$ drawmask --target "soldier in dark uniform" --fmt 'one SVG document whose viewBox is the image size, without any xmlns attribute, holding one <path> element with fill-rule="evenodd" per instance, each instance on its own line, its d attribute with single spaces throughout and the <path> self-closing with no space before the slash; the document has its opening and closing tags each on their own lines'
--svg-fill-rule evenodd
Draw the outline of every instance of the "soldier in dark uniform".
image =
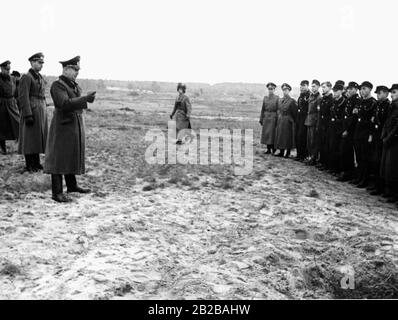
<svg viewBox="0 0 398 320">
<path fill-rule="evenodd" d="M 318 155 L 319 148 L 318 143 L 318 136 L 317 138 L 318 131 L 318 127 L 317 127 L 319 115 L 320 105 L 322 99 L 321 95 L 319 91 L 320 86 L 320 82 L 317 80 L 312 80 L 311 92 L 308 103 L 308 110 L 305 121 L 305 125 L 307 128 L 307 138 L 306 145 L 309 157 L 308 161 L 306 161 L 306 164 L 311 165 L 315 165 Z"/>
<path fill-rule="evenodd" d="M 334 102 L 330 110 L 330 123 L 328 135 L 329 153 L 329 169 L 330 173 L 337 175 L 341 172 L 340 161 L 340 146 L 343 129 L 344 111 L 346 107 L 347 102 L 343 95 L 344 86 L 340 84 L 336 84 L 333 88 L 334 96 Z"/>
<path fill-rule="evenodd" d="M 69 202 L 72 200 L 63 194 L 63 185 L 62 180 L 64 175 L 68 192 L 87 193 L 91 190 L 80 188 L 77 184 L 75 175 L 80 175 L 85 173 L 85 129 L 83 117 L 83 110 L 87 108 L 87 103 L 93 103 L 95 98 L 95 92 L 90 92 L 85 96 L 81 96 L 81 89 L 76 81 L 80 68 L 80 57 L 79 56 L 70 60 L 61 62 L 63 69 L 63 74 L 51 86 L 51 95 L 54 102 L 54 112 L 50 127 L 47 143 L 47 149 L 44 172 L 51 174 L 52 184 L 52 199 L 58 202 Z"/>
<path fill-rule="evenodd" d="M 369 184 L 369 180 L 370 170 L 369 172 L 372 136 L 374 127 L 371 120 L 374 118 L 376 109 L 376 100 L 371 95 L 371 91 L 373 86 L 370 82 L 366 81 L 361 84 L 361 96 L 358 108 L 357 110 L 352 111 L 358 115 L 358 119 L 354 136 L 354 141 L 355 153 L 358 166 L 357 169 L 357 178 L 354 182 L 358 188 L 366 188 Z"/>
<path fill-rule="evenodd" d="M 303 80 L 300 85 L 300 95 L 298 99 L 297 106 L 297 110 L 296 133 L 296 141 L 297 155 L 295 160 L 299 161 L 303 161 L 307 158 L 308 154 L 307 149 L 307 126 L 305 125 L 305 121 L 307 117 L 308 111 L 309 98 L 311 93 L 309 89 L 309 81 Z"/>
<path fill-rule="evenodd" d="M 18 99 L 19 93 L 19 86 L 21 75 L 19 72 L 14 70 L 11 74 L 12 77 L 14 78 L 16 87 L 15 94 L 16 95 L 14 95 L 17 102 L 18 107 L 19 109 L 19 103 Z"/>
<path fill-rule="evenodd" d="M 355 167 L 354 148 L 354 133 L 357 120 L 357 115 L 353 114 L 353 110 L 358 108 L 359 100 L 358 90 L 359 86 L 356 82 L 349 82 L 346 93 L 347 99 L 347 103 L 344 110 L 343 129 L 340 145 L 340 167 L 342 171 L 341 175 L 339 176 L 338 180 L 343 182 L 350 181 L 353 177 Z"/>
<path fill-rule="evenodd" d="M 398 168 L 397 164 L 398 160 L 398 84 L 394 84 L 389 91 L 390 91 L 392 101 L 389 114 L 388 115 L 382 131 L 381 138 L 383 142 L 383 150 L 380 171 L 380 176 L 384 184 L 385 190 L 383 196 L 388 199 L 387 201 L 392 203 L 398 201 Z"/>
<path fill-rule="evenodd" d="M 347 98 L 347 89 L 348 89 L 345 85 L 345 81 L 341 80 L 337 80 L 335 84 L 335 85 L 339 85 L 343 86 L 343 90 L 342 94 L 344 98 Z"/>
<path fill-rule="evenodd" d="M 16 103 L 15 96 L 16 86 L 15 81 L 10 75 L 10 69 L 11 61 L 6 61 L 0 64 L 1 71 L 0 76 L 0 149 L 3 154 L 7 154 L 6 140 L 17 140 L 19 133 L 19 112 Z"/>
<path fill-rule="evenodd" d="M 274 146 L 276 129 L 277 121 L 277 114 L 279 102 L 279 97 L 275 94 L 275 90 L 277 86 L 273 83 L 267 83 L 268 92 L 268 96 L 264 97 L 259 121 L 262 127 L 261 144 L 266 145 L 267 149 L 266 154 L 273 154 L 275 151 Z"/>
<path fill-rule="evenodd" d="M 334 102 L 332 88 L 332 84 L 329 82 L 324 82 L 322 85 L 323 96 L 320 103 L 318 121 L 317 125 L 318 129 L 317 131 L 318 139 L 319 159 L 319 163 L 317 167 L 321 170 L 325 170 L 329 169 L 329 141 L 328 136 L 330 121 L 330 110 Z"/>
<path fill-rule="evenodd" d="M 380 175 L 380 164 L 382 155 L 383 147 L 383 143 L 381 137 L 382 129 L 384 125 L 390 110 L 391 104 L 388 98 L 389 94 L 389 88 L 385 86 L 378 86 L 375 92 L 377 95 L 377 99 L 375 116 L 372 119 L 373 130 L 372 141 L 372 149 L 370 165 L 371 181 L 371 186 L 367 188 L 371 195 L 378 195 L 382 194 L 383 190 L 382 191 L 383 185 Z"/>
<path fill-rule="evenodd" d="M 31 68 L 27 74 L 23 75 L 20 81 L 19 92 L 20 113 L 21 113 L 18 151 L 25 156 L 26 166 L 26 170 L 35 172 L 44 169 L 40 163 L 40 154 L 46 153 L 45 151 L 48 129 L 47 113 L 45 95 L 45 83 L 43 78 L 40 73 L 44 63 L 44 54 L 38 53 L 28 58 L 31 64 Z"/>
<path fill-rule="evenodd" d="M 281 150 L 277 156 L 282 157 L 289 158 L 291 150 L 295 148 L 295 121 L 297 113 L 297 102 L 289 95 L 292 89 L 290 85 L 286 83 L 282 85 L 283 96 L 280 100 L 279 104 L 278 115 L 277 127 L 276 131 L 275 148 Z"/>
</svg>

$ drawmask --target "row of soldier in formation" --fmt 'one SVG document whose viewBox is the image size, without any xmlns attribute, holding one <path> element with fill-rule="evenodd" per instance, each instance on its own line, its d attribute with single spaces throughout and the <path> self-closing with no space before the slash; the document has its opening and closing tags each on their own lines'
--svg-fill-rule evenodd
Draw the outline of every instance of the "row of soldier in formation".
<svg viewBox="0 0 398 320">
<path fill-rule="evenodd" d="M 0 64 L 1 71 L 0 76 L 0 140 L 2 153 L 7 154 L 6 140 L 18 140 L 18 152 L 25 157 L 26 171 L 35 172 L 42 170 L 46 173 L 51 174 L 52 186 L 52 198 L 58 202 L 70 202 L 71 198 L 63 193 L 63 175 L 65 179 L 68 192 L 87 193 L 91 190 L 82 188 L 77 185 L 76 176 L 85 172 L 85 133 L 82 112 L 87 108 L 87 104 L 94 102 L 96 93 L 92 91 L 82 96 L 82 91 L 76 81 L 80 68 L 80 56 L 66 61 L 60 61 L 62 68 L 62 75 L 52 84 L 50 92 L 55 107 L 50 127 L 48 129 L 47 106 L 45 92 L 45 81 L 40 73 L 44 63 L 44 54 L 36 53 L 28 59 L 31 66 L 28 72 L 20 77 L 16 72 L 10 73 L 12 63 L 8 60 Z M 40 162 L 40 154 L 45 154 L 44 168 Z"/>
<path fill-rule="evenodd" d="M 300 83 L 300 95 L 297 101 L 290 96 L 291 86 L 287 84 L 282 84 L 283 97 L 279 98 L 275 93 L 277 86 L 273 83 L 267 83 L 268 96 L 264 97 L 260 119 L 262 127 L 261 143 L 267 146 L 266 154 L 274 154 L 281 157 L 290 157 L 290 151 L 295 148 L 297 152 L 296 160 L 315 166 L 336 176 L 338 181 L 349 182 L 360 188 L 366 188 L 373 195 L 382 195 L 388 202 L 396 203 L 398 199 L 398 83 L 391 86 L 378 86 L 375 91 L 377 100 L 372 96 L 373 84 L 366 80 L 360 86 L 355 82 L 349 82 L 347 87 L 342 80 L 337 81 L 334 86 L 329 82 L 321 83 L 317 80 L 313 80 L 310 87 L 309 81 L 305 80 Z M 388 100 L 390 93 L 392 101 Z"/>
</svg>

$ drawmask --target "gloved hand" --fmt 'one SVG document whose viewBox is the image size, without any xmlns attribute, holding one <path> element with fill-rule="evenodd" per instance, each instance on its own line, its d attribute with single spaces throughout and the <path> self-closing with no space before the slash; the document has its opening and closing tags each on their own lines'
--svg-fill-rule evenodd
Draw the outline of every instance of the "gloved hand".
<svg viewBox="0 0 398 320">
<path fill-rule="evenodd" d="M 263 125 L 263 121 L 260 120 L 259 122 L 262 127 Z"/>
<path fill-rule="evenodd" d="M 34 120 L 33 116 L 26 116 L 25 118 L 25 122 L 26 126 L 32 126 L 34 124 Z"/>
<path fill-rule="evenodd" d="M 170 119 L 173 119 L 173 115 L 170 115 Z"/>
<path fill-rule="evenodd" d="M 95 99 L 96 92 L 89 92 L 86 97 L 87 98 L 87 102 L 89 103 L 93 103 Z"/>
</svg>

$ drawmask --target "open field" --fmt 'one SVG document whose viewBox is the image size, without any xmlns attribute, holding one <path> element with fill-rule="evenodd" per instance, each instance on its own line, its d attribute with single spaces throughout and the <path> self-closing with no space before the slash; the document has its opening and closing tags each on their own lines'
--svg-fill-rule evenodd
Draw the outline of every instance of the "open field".
<svg viewBox="0 0 398 320">
<path fill-rule="evenodd" d="M 258 120 L 261 97 L 239 96 L 201 96 L 193 100 L 193 128 L 253 128 L 255 133 L 255 155 L 253 172 L 245 176 L 234 176 L 232 166 L 212 165 L 148 165 L 143 157 L 148 143 L 143 139 L 148 129 L 157 128 L 165 130 L 175 94 L 160 94 L 133 96 L 127 92 L 106 92 L 99 95 L 99 99 L 86 114 L 87 150 L 87 174 L 78 178 L 82 185 L 92 187 L 91 195 L 75 196 L 73 204 L 61 205 L 51 201 L 50 179 L 49 175 L 23 173 L 23 159 L 14 152 L 9 156 L 0 158 L 0 299 L 251 299 L 388 298 L 398 298 L 398 216 L 396 207 L 351 186 L 334 181 L 331 176 L 290 160 L 265 156 L 258 143 L 260 131 Z M 343 290 L 339 282 L 348 272 L 355 272 L 355 290 Z"/>
</svg>

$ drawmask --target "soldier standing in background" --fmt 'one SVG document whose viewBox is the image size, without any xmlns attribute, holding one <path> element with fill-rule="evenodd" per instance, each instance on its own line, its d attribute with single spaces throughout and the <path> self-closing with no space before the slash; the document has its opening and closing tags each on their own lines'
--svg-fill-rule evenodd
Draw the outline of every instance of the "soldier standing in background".
<svg viewBox="0 0 398 320">
<path fill-rule="evenodd" d="M 290 85 L 286 83 L 282 85 L 283 97 L 280 99 L 278 113 L 278 118 L 276 131 L 275 148 L 281 150 L 277 156 L 282 157 L 289 158 L 291 150 L 295 148 L 295 121 L 297 113 L 297 102 L 289 95 L 292 89 Z"/>
<path fill-rule="evenodd" d="M 310 93 L 309 86 L 309 81 L 303 80 L 300 85 L 300 90 L 301 92 L 297 104 L 297 110 L 296 133 L 296 139 L 297 155 L 295 160 L 302 161 L 306 159 L 308 154 L 307 149 L 307 126 L 305 125 L 305 121 L 308 113 L 308 109 Z"/>
<path fill-rule="evenodd" d="M 330 123 L 330 110 L 334 102 L 333 99 L 332 84 L 329 82 L 324 82 L 322 85 L 323 96 L 320 103 L 318 121 L 317 125 L 318 129 L 317 131 L 318 139 L 319 159 L 319 163 L 317 167 L 321 170 L 325 170 L 329 169 L 329 147 L 328 130 Z"/>
<path fill-rule="evenodd" d="M 30 57 L 31 68 L 27 74 L 23 75 L 20 81 L 19 92 L 19 99 L 21 116 L 20 121 L 19 144 L 18 152 L 25 156 L 26 166 L 26 170 L 30 172 L 34 172 L 44 169 L 40 163 L 40 154 L 45 153 L 46 144 L 48 129 L 47 111 L 46 107 L 45 92 L 45 83 L 40 73 L 44 63 L 44 55 L 40 52 Z"/>
<path fill-rule="evenodd" d="M 358 165 L 358 172 L 357 179 L 352 182 L 359 188 L 366 188 L 369 184 L 369 177 L 370 173 L 369 171 L 371 148 L 371 144 L 373 140 L 373 131 L 374 127 L 371 120 L 375 117 L 376 104 L 376 100 L 371 96 L 371 92 L 374 86 L 370 82 L 366 81 L 361 84 L 361 97 L 358 110 L 353 111 L 358 114 L 358 121 L 356 127 L 354 138 L 354 142 L 356 158 Z"/>
<path fill-rule="evenodd" d="M 264 96 L 260 118 L 260 123 L 262 127 L 261 144 L 266 145 L 267 149 L 266 154 L 273 154 L 275 151 L 274 147 L 276 126 L 277 124 L 277 114 L 279 102 L 279 97 L 275 94 L 275 90 L 277 86 L 273 83 L 267 83 L 268 92 L 268 96 Z"/>
<path fill-rule="evenodd" d="M 354 133 L 357 120 L 357 115 L 353 114 L 353 110 L 358 108 L 359 98 L 358 92 L 359 85 L 355 82 L 349 82 L 346 93 L 347 99 L 347 103 L 345 107 L 344 113 L 343 126 L 343 132 L 341 137 L 340 150 L 340 167 L 342 172 L 337 180 L 343 182 L 350 181 L 353 177 L 355 167 L 354 148 Z"/>
<path fill-rule="evenodd" d="M 343 129 L 344 111 L 346 107 L 346 100 L 343 95 L 344 86 L 340 84 L 336 84 L 333 88 L 334 96 L 334 102 L 330 110 L 330 123 L 328 137 L 330 154 L 329 155 L 329 165 L 330 173 L 337 175 L 341 173 L 340 162 L 340 146 Z"/>
<path fill-rule="evenodd" d="M 92 92 L 85 96 L 81 96 L 81 89 L 76 81 L 80 68 L 80 57 L 78 56 L 70 60 L 61 62 L 63 69 L 63 74 L 51 85 L 51 94 L 55 107 L 47 142 L 47 151 L 45 159 L 45 173 L 51 174 L 52 186 L 52 200 L 59 202 L 69 202 L 72 200 L 63 194 L 63 184 L 62 180 L 64 175 L 68 192 L 89 193 L 90 189 L 84 189 L 77 186 L 76 175 L 80 175 L 85 173 L 85 129 L 83 117 L 83 110 L 87 108 L 87 103 L 94 102 L 96 92 Z"/>
<path fill-rule="evenodd" d="M 398 158 L 398 84 L 394 84 L 389 91 L 391 92 L 391 97 L 392 101 L 389 114 L 382 130 L 381 138 L 383 142 L 383 150 L 381 162 L 380 175 L 384 185 L 385 189 L 383 196 L 388 199 L 388 202 L 396 202 L 398 199 L 398 168 L 397 164 Z"/>
<path fill-rule="evenodd" d="M 318 115 L 320 107 L 321 100 L 322 98 L 319 91 L 320 85 L 319 80 L 312 80 L 311 92 L 308 104 L 308 111 L 306 116 L 305 123 L 304 123 L 307 128 L 307 138 L 306 145 L 309 157 L 309 159 L 306 163 L 309 165 L 315 165 L 318 155 L 318 148 L 317 125 L 318 119 L 319 115 Z"/>
<path fill-rule="evenodd" d="M 174 115 L 176 115 L 176 133 L 177 139 L 176 144 L 182 144 L 182 138 L 178 136 L 179 132 L 184 129 L 191 129 L 191 125 L 190 118 L 192 110 L 192 106 L 189 99 L 186 95 L 186 85 L 178 82 L 177 89 L 179 95 L 177 96 L 172 114 L 170 115 L 170 119 L 173 119 Z"/>
<path fill-rule="evenodd" d="M 10 75 L 10 69 L 11 61 L 6 61 L 0 64 L 1 71 L 0 76 L 0 149 L 3 154 L 7 154 L 6 140 L 17 140 L 19 135 L 19 117 L 20 117 L 15 98 L 15 94 L 16 88 L 15 80 Z"/>
<path fill-rule="evenodd" d="M 18 107 L 19 110 L 19 103 L 18 99 L 19 93 L 19 85 L 21 76 L 19 72 L 14 70 L 11 74 L 11 75 L 14 79 L 16 87 L 15 94 L 14 96 L 16 100 Z"/>
<path fill-rule="evenodd" d="M 379 195 L 383 192 L 382 188 L 383 186 L 380 175 L 380 164 L 382 155 L 383 147 L 383 142 L 381 138 L 382 129 L 386 121 L 387 117 L 389 113 L 391 104 L 388 98 L 389 94 L 389 88 L 385 86 L 378 86 L 375 92 L 377 96 L 375 115 L 372 119 L 373 131 L 373 136 L 371 158 L 370 163 L 371 185 L 368 189 L 371 195 Z"/>
</svg>

